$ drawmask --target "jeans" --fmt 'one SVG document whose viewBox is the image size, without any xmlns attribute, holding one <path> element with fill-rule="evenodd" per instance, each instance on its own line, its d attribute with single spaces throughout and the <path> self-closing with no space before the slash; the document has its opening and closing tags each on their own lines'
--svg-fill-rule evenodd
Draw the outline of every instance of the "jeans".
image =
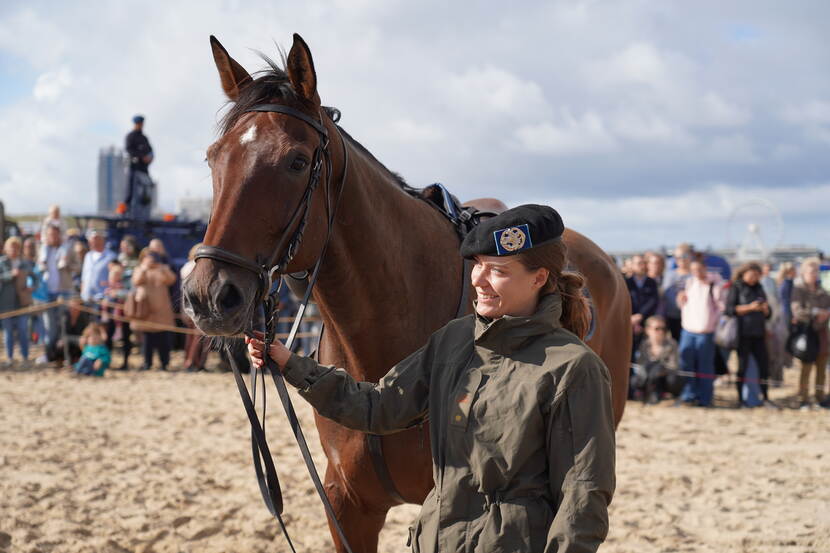
<svg viewBox="0 0 830 553">
<path fill-rule="evenodd" d="M 683 401 L 697 401 L 700 406 L 711 406 L 715 373 L 714 366 L 715 346 L 713 333 L 693 333 L 683 329 L 679 346 L 680 367 L 682 371 L 695 374 L 686 377 L 686 382 L 680 396 Z"/>
<path fill-rule="evenodd" d="M 64 309 L 64 305 L 59 305 L 48 309 L 43 312 L 43 324 L 45 328 L 46 336 L 46 346 L 49 348 L 54 348 L 62 333 L 61 323 L 61 319 Z M 49 292 L 48 302 L 52 302 L 61 297 L 68 297 L 68 294 L 60 293 L 55 293 Z"/>
<path fill-rule="evenodd" d="M 21 356 L 24 360 L 28 360 L 29 352 L 28 315 L 21 315 L 13 317 L 2 319 L 7 357 L 10 361 L 13 357 L 15 339 L 14 335 L 16 329 L 17 332 L 17 339 L 20 345 Z"/>
<path fill-rule="evenodd" d="M 743 401 L 742 392 L 745 376 L 749 363 L 750 355 L 754 358 L 758 368 L 761 391 L 764 399 L 768 400 L 768 387 L 767 383 L 769 376 L 769 367 L 768 354 L 764 336 L 753 337 L 751 336 L 740 336 L 737 350 L 739 358 L 739 367 L 737 384 L 738 400 Z"/>
</svg>

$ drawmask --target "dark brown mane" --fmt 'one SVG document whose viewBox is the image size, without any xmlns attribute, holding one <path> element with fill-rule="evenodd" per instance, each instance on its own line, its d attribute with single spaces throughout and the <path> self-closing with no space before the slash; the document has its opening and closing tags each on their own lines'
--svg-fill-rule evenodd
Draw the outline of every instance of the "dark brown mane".
<svg viewBox="0 0 830 553">
<path fill-rule="evenodd" d="M 222 135 L 226 134 L 237 122 L 241 116 L 256 105 L 268 103 L 276 99 L 291 100 L 297 99 L 297 95 L 290 82 L 287 73 L 272 59 L 259 51 L 259 55 L 269 67 L 254 74 L 254 79 L 249 85 L 242 88 L 236 101 L 231 103 L 231 109 L 220 119 L 219 130 Z"/>
<path fill-rule="evenodd" d="M 222 136 L 231 130 L 242 115 L 255 106 L 271 102 L 276 99 L 289 100 L 296 100 L 298 97 L 284 69 L 271 58 L 258 51 L 259 56 L 264 60 L 268 67 L 254 74 L 254 79 L 252 83 L 242 89 L 238 98 L 235 102 L 228 102 L 232 106 L 219 122 L 219 130 Z M 400 187 L 406 191 L 413 190 L 399 174 L 390 170 L 377 159 L 372 153 L 356 140 L 346 131 L 338 125 L 343 137 L 365 155 L 370 158 L 389 174 Z M 335 120 L 334 115 L 337 110 L 323 106 L 326 113 Z"/>
</svg>

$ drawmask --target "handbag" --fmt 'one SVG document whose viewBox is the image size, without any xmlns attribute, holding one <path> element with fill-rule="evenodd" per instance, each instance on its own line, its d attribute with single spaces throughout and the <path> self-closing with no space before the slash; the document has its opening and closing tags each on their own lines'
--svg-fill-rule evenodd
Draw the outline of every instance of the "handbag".
<svg viewBox="0 0 830 553">
<path fill-rule="evenodd" d="M 143 286 L 138 286 L 129 291 L 126 297 L 124 305 L 124 315 L 128 318 L 142 320 L 147 318 L 149 310 L 149 302 L 146 290 Z"/>
<path fill-rule="evenodd" d="M 819 334 L 814 328 L 811 320 L 808 322 L 798 322 L 792 325 L 786 344 L 787 351 L 794 357 L 806 363 L 811 363 L 817 360 L 819 349 Z"/>
<path fill-rule="evenodd" d="M 739 340 L 739 336 L 738 321 L 737 317 L 722 314 L 719 318 L 715 332 L 714 340 L 717 345 L 723 348 L 731 350 L 737 349 Z"/>
<path fill-rule="evenodd" d="M 28 287 L 28 280 L 29 274 L 25 271 L 21 271 L 15 280 L 15 288 L 19 307 L 29 307 L 32 303 L 32 295 L 33 289 Z"/>
</svg>

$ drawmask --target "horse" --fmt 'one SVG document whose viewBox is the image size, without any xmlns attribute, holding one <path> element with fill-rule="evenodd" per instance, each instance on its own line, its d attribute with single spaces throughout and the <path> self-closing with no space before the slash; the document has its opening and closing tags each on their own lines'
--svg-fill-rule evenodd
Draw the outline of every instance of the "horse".
<svg viewBox="0 0 830 553">
<path fill-rule="evenodd" d="M 446 217 L 426 202 L 407 193 L 405 183 L 335 122 L 334 111 L 321 105 L 311 50 L 297 34 L 282 68 L 263 55 L 269 68 L 251 76 L 212 35 L 209 40 L 222 88 L 231 104 L 221 123 L 220 136 L 206 151 L 212 174 L 213 210 L 203 242 L 246 260 L 274 262 L 289 235 L 302 240 L 278 272 L 293 273 L 311 269 L 325 250 L 313 296 L 325 326 L 318 350 L 319 362 L 345 368 L 356 380 L 377 382 L 393 365 L 424 344 L 430 334 L 455 317 L 464 286 L 470 285 L 459 252 L 459 237 Z M 371 457 L 369 438 L 315 414 L 315 421 L 328 463 L 325 473 L 325 489 L 354 552 L 373 553 L 388 510 L 401 502 L 421 503 L 433 486 L 428 423 L 381 438 L 385 478 Z M 598 325 L 588 343 L 602 358 L 611 372 L 615 419 L 618 424 L 625 404 L 631 345 L 630 302 L 626 286 L 612 259 L 586 237 L 568 228 L 564 235 L 571 265 L 586 277 Z M 245 331 L 256 310 L 263 283 L 254 272 L 222 259 L 200 258 L 183 284 L 183 307 L 201 331 L 213 336 L 232 336 Z M 321 172 L 320 182 L 335 183 L 308 198 L 306 224 L 294 217 L 314 170 Z M 330 162 L 320 164 L 321 132 L 312 123 L 324 126 Z M 250 111 L 264 104 L 284 106 L 305 118 L 272 111 Z M 505 209 L 499 200 L 487 199 L 477 202 L 478 207 Z M 335 532 L 331 531 L 338 552 L 344 550 Z"/>
</svg>

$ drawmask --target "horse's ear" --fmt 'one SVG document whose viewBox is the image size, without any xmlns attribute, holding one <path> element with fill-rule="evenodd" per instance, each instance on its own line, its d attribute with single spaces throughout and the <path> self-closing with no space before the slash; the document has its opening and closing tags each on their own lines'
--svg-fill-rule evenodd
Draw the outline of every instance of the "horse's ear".
<svg viewBox="0 0 830 553">
<path fill-rule="evenodd" d="M 321 103 L 317 92 L 317 80 L 310 49 L 301 36 L 295 33 L 293 36 L 293 44 L 288 56 L 286 63 L 286 69 L 290 82 L 297 93 L 306 100 L 316 104 Z"/>
<path fill-rule="evenodd" d="M 240 91 L 252 82 L 250 74 L 237 62 L 231 57 L 215 36 L 211 35 L 210 40 L 211 47 L 216 66 L 220 77 L 222 86 L 225 93 L 230 100 L 235 101 L 239 98 Z"/>
</svg>

